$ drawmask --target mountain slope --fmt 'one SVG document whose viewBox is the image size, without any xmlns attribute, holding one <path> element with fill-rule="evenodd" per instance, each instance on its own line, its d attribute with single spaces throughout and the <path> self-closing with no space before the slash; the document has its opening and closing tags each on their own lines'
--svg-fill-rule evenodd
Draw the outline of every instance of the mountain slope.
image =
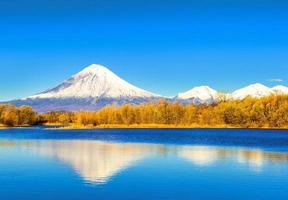
<svg viewBox="0 0 288 200">
<path fill-rule="evenodd" d="M 175 100 L 176 100 L 189 103 L 198 104 L 209 104 L 217 102 L 219 98 L 218 93 L 217 91 L 213 89 L 208 86 L 198 86 L 200 87 L 195 87 L 188 91 L 183 93 L 179 93 L 175 98 Z"/>
<path fill-rule="evenodd" d="M 93 64 L 76 74 L 56 87 L 39 94 L 34 95 L 29 97 L 10 102 L 17 105 L 29 105 L 40 112 L 45 112 L 51 110 L 66 110 L 70 111 L 85 110 L 96 110 L 108 104 L 114 104 L 121 105 L 126 103 L 137 104 L 160 98 L 160 96 L 136 87 L 122 79 L 105 67 L 100 65 Z"/>
<path fill-rule="evenodd" d="M 83 70 L 53 89 L 47 91 L 33 96 L 28 97 L 28 99 L 45 98 L 100 98 L 98 97 L 107 98 L 121 98 L 125 97 L 132 98 L 136 97 L 143 98 L 148 98 L 158 96 L 160 96 L 136 87 L 120 78 L 104 66 L 93 64 Z"/>
<path fill-rule="evenodd" d="M 276 86 L 270 89 L 273 91 L 277 94 L 281 95 L 286 94 L 288 94 L 288 87 L 280 85 Z"/>
<path fill-rule="evenodd" d="M 274 92 L 269 88 L 262 84 L 258 83 L 256 83 L 243 88 L 239 89 L 235 91 L 230 95 L 228 96 L 232 99 L 239 100 L 241 100 L 249 96 L 256 98 L 260 98 L 266 96 L 268 96 L 274 94 Z"/>
</svg>

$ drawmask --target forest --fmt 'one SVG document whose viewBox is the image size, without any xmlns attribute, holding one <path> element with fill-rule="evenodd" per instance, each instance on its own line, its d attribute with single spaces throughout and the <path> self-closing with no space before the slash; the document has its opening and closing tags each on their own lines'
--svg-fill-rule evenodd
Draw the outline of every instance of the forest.
<svg viewBox="0 0 288 200">
<path fill-rule="evenodd" d="M 163 100 L 153 103 L 137 105 L 127 105 L 119 106 L 113 105 L 105 107 L 98 111 L 90 112 L 84 111 L 76 112 L 54 111 L 42 114 L 37 114 L 31 107 L 23 106 L 18 108 L 12 105 L 0 105 L 0 125 L 9 127 L 39 125 L 60 125 L 66 127 L 76 128 L 93 127 L 130 127 L 134 126 L 139 127 L 219 127 L 265 128 L 288 128 L 288 95 L 281 95 L 279 96 L 271 96 L 258 99 L 249 97 L 242 100 L 228 100 L 211 105 L 188 105 L 177 103 L 173 103 Z"/>
</svg>

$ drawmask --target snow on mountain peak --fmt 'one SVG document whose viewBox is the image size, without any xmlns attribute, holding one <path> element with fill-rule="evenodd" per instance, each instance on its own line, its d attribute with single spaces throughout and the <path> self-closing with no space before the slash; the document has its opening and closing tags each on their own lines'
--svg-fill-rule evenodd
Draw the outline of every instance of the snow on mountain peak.
<svg viewBox="0 0 288 200">
<path fill-rule="evenodd" d="M 103 66 L 95 64 L 92 64 L 70 78 L 61 84 L 54 88 L 45 92 L 33 96 L 27 97 L 31 99 L 42 98 L 101 98 L 99 97 L 108 98 L 146 98 L 159 97 L 159 95 L 154 94 L 144 90 L 136 87 L 122 79 L 115 74 L 107 68 Z"/>
<path fill-rule="evenodd" d="M 288 94 L 288 87 L 281 85 L 277 85 L 279 86 L 276 86 L 270 89 L 272 90 L 277 94 L 281 94 L 279 95 L 284 94 Z"/>
<path fill-rule="evenodd" d="M 179 93 L 176 97 L 176 99 L 185 100 L 191 100 L 193 104 L 194 103 L 198 104 L 203 103 L 207 104 L 216 102 L 218 99 L 218 92 L 208 86 L 197 86 L 199 87 L 195 87 L 188 91 L 183 93 Z"/>
<path fill-rule="evenodd" d="M 231 96 L 232 99 L 241 100 L 249 96 L 256 98 L 258 98 L 266 96 L 272 95 L 273 93 L 270 88 L 269 88 L 264 85 L 259 83 L 255 83 L 243 88 L 237 90 L 232 93 Z"/>
<path fill-rule="evenodd" d="M 82 74 L 100 74 L 98 75 L 105 73 L 110 73 L 108 72 L 112 73 L 109 69 L 101 65 L 97 64 L 92 64 L 88 66 L 78 73 L 78 75 L 80 74 L 84 75 Z"/>
</svg>

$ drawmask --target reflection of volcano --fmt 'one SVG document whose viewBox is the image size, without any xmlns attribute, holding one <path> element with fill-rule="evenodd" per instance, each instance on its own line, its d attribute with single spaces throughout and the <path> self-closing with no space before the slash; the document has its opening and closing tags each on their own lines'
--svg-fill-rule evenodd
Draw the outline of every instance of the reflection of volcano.
<svg viewBox="0 0 288 200">
<path fill-rule="evenodd" d="M 114 143 L 97 141 L 69 140 L 33 140 L 20 142 L 2 141 L 0 139 L 0 148 L 10 148 L 21 147 L 32 151 L 38 153 L 59 159 L 59 161 L 67 163 L 81 175 L 85 181 L 93 183 L 105 183 L 112 177 L 131 166 L 137 161 L 150 156 L 157 158 L 162 157 L 181 157 L 191 162 L 195 165 L 202 167 L 209 167 L 220 163 L 233 162 L 238 165 L 241 164 L 247 165 L 252 171 L 260 171 L 265 164 L 282 163 L 288 164 L 288 153 L 284 152 L 271 152 L 258 149 L 232 148 L 221 148 L 205 146 L 188 146 L 156 144 L 126 143 Z"/>
<path fill-rule="evenodd" d="M 199 165 L 208 165 L 212 163 L 218 158 L 218 154 L 216 150 L 214 148 L 206 147 L 200 147 L 194 146 L 196 147 L 183 147 L 179 155 L 188 160 L 191 160 L 194 164 Z"/>
<path fill-rule="evenodd" d="M 130 144 L 112 143 L 108 143 L 96 141 L 45 141 L 43 145 L 42 144 L 37 147 L 41 148 L 36 150 L 43 154 L 51 156 L 56 157 L 60 160 L 70 164 L 86 181 L 94 183 L 100 183 L 107 182 L 109 178 L 118 173 L 132 164 L 136 161 L 142 158 L 150 152 L 148 145 Z"/>
</svg>

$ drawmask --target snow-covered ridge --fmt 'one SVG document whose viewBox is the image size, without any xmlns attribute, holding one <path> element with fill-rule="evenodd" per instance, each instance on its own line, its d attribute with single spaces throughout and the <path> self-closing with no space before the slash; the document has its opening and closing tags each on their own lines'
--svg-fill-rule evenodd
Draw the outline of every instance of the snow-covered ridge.
<svg viewBox="0 0 288 200">
<path fill-rule="evenodd" d="M 235 91 L 231 94 L 228 96 L 232 99 L 239 100 L 241 100 L 249 96 L 251 97 L 258 98 L 264 97 L 266 96 L 284 94 L 288 94 L 288 87 L 284 86 L 278 86 L 270 88 L 262 84 L 258 83 L 242 88 Z"/>
<path fill-rule="evenodd" d="M 231 96 L 232 99 L 240 100 L 245 98 L 249 96 L 256 98 L 258 98 L 271 95 L 274 93 L 271 89 L 262 84 L 258 83 L 256 83 L 243 88 L 237 90 L 232 93 Z"/>
<path fill-rule="evenodd" d="M 92 64 L 70 78 L 61 84 L 54 88 L 39 94 L 31 96 L 25 99 L 33 99 L 62 98 L 119 98 L 145 98 L 160 97 L 160 95 L 154 94 L 134 86 L 122 79 L 105 67 L 100 65 Z"/>
<path fill-rule="evenodd" d="M 200 104 L 208 104 L 212 103 L 217 102 L 219 98 L 218 93 L 217 91 L 213 89 L 208 86 L 197 86 L 199 87 L 195 87 L 190 90 L 186 92 L 180 93 L 174 98 L 177 100 L 183 100 L 191 102 L 189 103 Z"/>
<path fill-rule="evenodd" d="M 284 86 L 281 85 L 270 88 L 264 85 L 259 83 L 255 83 L 243 88 L 233 91 L 235 92 L 229 93 L 220 93 L 213 89 L 208 86 L 201 86 L 195 87 L 188 91 L 183 93 L 180 93 L 174 98 L 179 100 L 188 101 L 189 103 L 202 104 L 206 104 L 215 103 L 220 100 L 223 96 L 227 99 L 237 100 L 241 100 L 249 96 L 255 98 L 259 98 L 267 96 L 274 95 L 288 94 L 288 87 Z"/>
<path fill-rule="evenodd" d="M 288 87 L 280 85 L 279 85 L 277 86 L 276 86 L 272 88 L 270 89 L 272 89 L 274 93 L 282 95 L 280 94 L 288 94 Z"/>
</svg>

